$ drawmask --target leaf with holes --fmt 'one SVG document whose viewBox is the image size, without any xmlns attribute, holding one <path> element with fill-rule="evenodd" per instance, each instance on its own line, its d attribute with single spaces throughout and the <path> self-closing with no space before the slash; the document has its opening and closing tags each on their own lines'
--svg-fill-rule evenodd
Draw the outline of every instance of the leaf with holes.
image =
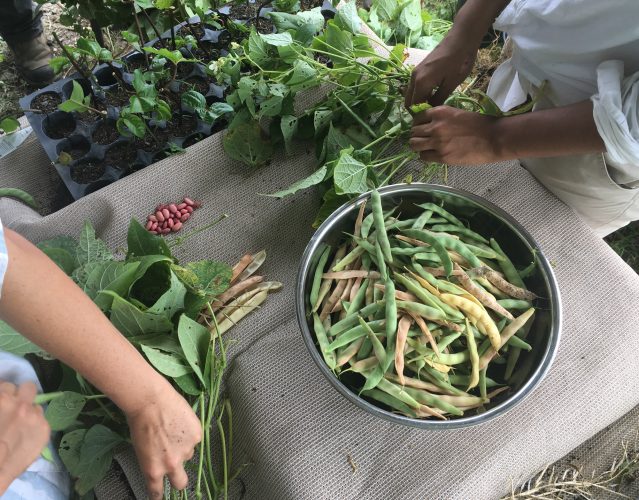
<svg viewBox="0 0 639 500">
<path fill-rule="evenodd" d="M 367 177 L 369 166 L 351 156 L 349 150 L 345 150 L 341 154 L 334 169 L 333 175 L 336 194 L 361 194 L 368 190 L 367 182 Z"/>
<path fill-rule="evenodd" d="M 263 166 L 272 158 L 273 152 L 273 147 L 271 143 L 268 139 L 263 137 L 263 132 L 259 124 L 255 121 L 237 123 L 233 128 L 228 130 L 223 139 L 223 146 L 225 151 L 231 158 L 242 162 L 249 166 L 256 167 Z"/>
<path fill-rule="evenodd" d="M 52 431 L 59 431 L 64 430 L 72 425 L 80 414 L 86 403 L 87 399 L 82 394 L 66 391 L 54 399 L 49 403 L 45 412 L 45 417 L 50 426 Z"/>
</svg>

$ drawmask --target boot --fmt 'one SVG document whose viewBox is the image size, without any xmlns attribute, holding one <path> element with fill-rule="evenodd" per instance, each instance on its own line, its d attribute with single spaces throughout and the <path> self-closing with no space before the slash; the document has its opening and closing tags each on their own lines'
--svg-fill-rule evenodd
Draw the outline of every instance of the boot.
<svg viewBox="0 0 639 500">
<path fill-rule="evenodd" d="M 48 63 L 52 57 L 51 51 L 47 43 L 46 37 L 44 32 L 35 38 L 30 40 L 18 42 L 14 42 L 9 45 L 14 55 L 16 65 L 23 78 L 31 85 L 38 87 L 43 87 L 49 84 L 53 81 L 55 76 L 53 70 Z"/>
</svg>

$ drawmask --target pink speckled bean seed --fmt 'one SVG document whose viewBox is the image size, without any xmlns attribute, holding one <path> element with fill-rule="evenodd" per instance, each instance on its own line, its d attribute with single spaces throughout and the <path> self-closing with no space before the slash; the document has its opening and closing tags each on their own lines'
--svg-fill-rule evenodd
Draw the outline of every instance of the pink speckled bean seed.
<svg viewBox="0 0 639 500">
<path fill-rule="evenodd" d="M 157 217 L 154 215 L 149 215 L 147 219 L 148 220 L 153 222 L 157 222 Z"/>
<path fill-rule="evenodd" d="M 145 226 L 147 230 L 151 230 L 153 225 L 153 221 L 149 220 L 146 225 L 147 226 Z"/>
<path fill-rule="evenodd" d="M 176 222 L 172 228 L 172 231 L 175 232 L 179 231 L 181 229 L 182 225 L 182 223 L 178 221 L 179 222 Z"/>
<path fill-rule="evenodd" d="M 157 231 L 153 230 L 149 231 L 151 234 L 157 235 Z"/>
<path fill-rule="evenodd" d="M 155 214 L 156 217 L 158 222 L 164 222 L 165 218 L 162 212 L 161 211 L 157 211 Z"/>
<path fill-rule="evenodd" d="M 194 210 L 192 206 L 187 206 L 186 209 L 188 213 L 192 213 Z"/>
<path fill-rule="evenodd" d="M 190 217 L 190 214 L 188 213 L 185 214 L 184 213 L 180 219 L 180 220 L 182 223 L 187 221 Z"/>
<path fill-rule="evenodd" d="M 182 209 L 181 208 L 180 213 L 183 214 L 188 213 L 187 207 L 186 207 Z"/>
<path fill-rule="evenodd" d="M 180 210 L 184 209 L 187 205 L 186 203 L 181 203 L 177 205 L 177 209 Z"/>
<path fill-rule="evenodd" d="M 163 208 L 161 212 L 164 216 L 166 220 L 167 219 L 170 217 L 170 213 L 168 209 L 167 208 Z"/>
<path fill-rule="evenodd" d="M 158 228 L 158 224 L 159 226 L 158 222 L 153 222 L 151 229 L 151 230 L 156 231 Z"/>
<path fill-rule="evenodd" d="M 175 213 L 179 210 L 177 210 L 177 206 L 174 204 L 170 204 L 168 208 L 171 213 Z"/>
<path fill-rule="evenodd" d="M 193 206 L 194 204 L 193 200 L 187 197 L 185 197 L 183 201 L 189 206 Z"/>
<path fill-rule="evenodd" d="M 200 208 L 202 204 L 200 201 L 194 201 L 193 206 L 194 209 Z"/>
<path fill-rule="evenodd" d="M 167 224 L 169 228 L 172 228 L 174 226 L 174 222 L 173 218 L 169 218 L 167 221 L 168 224 Z"/>
</svg>

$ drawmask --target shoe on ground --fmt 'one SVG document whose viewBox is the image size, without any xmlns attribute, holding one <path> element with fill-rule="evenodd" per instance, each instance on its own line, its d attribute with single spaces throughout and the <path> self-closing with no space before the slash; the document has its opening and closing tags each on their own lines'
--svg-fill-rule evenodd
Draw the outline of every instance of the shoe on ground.
<svg viewBox="0 0 639 500">
<path fill-rule="evenodd" d="M 48 63 L 52 57 L 51 50 L 47 43 L 46 35 L 42 32 L 39 36 L 33 39 L 21 42 L 14 42 L 9 45 L 14 55 L 15 63 L 22 77 L 31 85 L 38 87 L 43 87 L 51 83 L 55 77 L 53 70 Z"/>
</svg>

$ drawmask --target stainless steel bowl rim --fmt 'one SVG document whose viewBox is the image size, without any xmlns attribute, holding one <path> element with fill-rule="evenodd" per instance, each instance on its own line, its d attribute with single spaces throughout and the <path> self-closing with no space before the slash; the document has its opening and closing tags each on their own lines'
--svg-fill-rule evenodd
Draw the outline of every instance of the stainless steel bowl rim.
<svg viewBox="0 0 639 500">
<path fill-rule="evenodd" d="M 543 270 L 545 282 L 552 293 L 550 299 L 554 314 L 546 350 L 538 366 L 515 394 L 483 413 L 444 421 L 415 419 L 386 411 L 356 395 L 341 382 L 326 365 L 314 342 L 314 334 L 310 330 L 306 317 L 305 296 L 305 277 L 308 273 L 312 257 L 321 242 L 343 218 L 370 196 L 370 193 L 365 193 L 334 211 L 320 226 L 310 240 L 303 254 L 299 268 L 296 289 L 296 313 L 304 341 L 311 356 L 322 373 L 339 393 L 360 408 L 387 421 L 424 429 L 450 429 L 467 427 L 487 422 L 506 413 L 532 393 L 546 375 L 556 355 L 561 335 L 562 318 L 560 293 L 552 267 L 529 232 L 505 211 L 487 200 L 467 191 L 442 185 L 419 183 L 391 185 L 378 189 L 381 197 L 422 192 L 442 192 L 466 198 L 476 203 L 482 208 L 500 219 L 532 249 L 537 249 L 538 262 Z"/>
</svg>

